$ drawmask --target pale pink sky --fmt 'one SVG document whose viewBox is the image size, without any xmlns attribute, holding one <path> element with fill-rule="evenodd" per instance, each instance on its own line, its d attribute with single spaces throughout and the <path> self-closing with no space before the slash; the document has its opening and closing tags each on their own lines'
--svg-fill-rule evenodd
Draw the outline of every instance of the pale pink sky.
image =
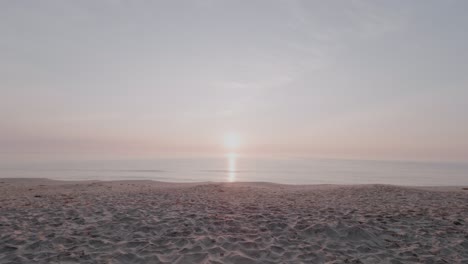
<svg viewBox="0 0 468 264">
<path fill-rule="evenodd" d="M 223 144 L 224 134 L 231 132 L 239 133 L 241 145 L 236 151 L 245 155 L 266 155 L 377 159 L 468 160 L 468 68 L 467 1 L 202 1 L 1 1 L 0 9 L 0 159 L 19 158 L 142 158 L 193 155 L 218 155 L 229 151 Z"/>
</svg>

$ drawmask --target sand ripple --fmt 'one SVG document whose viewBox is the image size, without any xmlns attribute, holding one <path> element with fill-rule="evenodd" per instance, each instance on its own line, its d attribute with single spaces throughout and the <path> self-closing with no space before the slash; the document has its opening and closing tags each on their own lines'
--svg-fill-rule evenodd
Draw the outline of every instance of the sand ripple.
<svg viewBox="0 0 468 264">
<path fill-rule="evenodd" d="M 70 183 L 43 181 L 2 180 L 0 186 L 0 263 L 371 263 L 468 263 L 468 191 L 453 191 L 447 192 L 378 185 L 368 186 L 289 186 L 270 184 L 165 184 L 154 182 L 110 182 Z"/>
</svg>

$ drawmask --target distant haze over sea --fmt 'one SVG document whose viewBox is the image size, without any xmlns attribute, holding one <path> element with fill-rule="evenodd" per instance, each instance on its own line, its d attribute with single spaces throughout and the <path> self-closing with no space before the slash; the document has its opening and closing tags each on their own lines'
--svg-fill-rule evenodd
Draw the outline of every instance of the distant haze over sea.
<svg viewBox="0 0 468 264">
<path fill-rule="evenodd" d="M 0 178 L 18 177 L 45 178 L 64 180 L 151 180 L 171 182 L 202 182 L 206 181 L 221 182 L 256 182 L 261 181 L 288 184 L 385 184 L 427 186 L 439 186 L 468 185 L 468 164 L 462 163 L 447 163 L 425 162 L 353 160 L 333 159 L 277 159 L 237 157 L 236 155 L 228 155 L 223 158 L 189 158 L 142 160 L 84 161 L 18 163 L 14 164 L 1 164 L 0 169 Z"/>
</svg>

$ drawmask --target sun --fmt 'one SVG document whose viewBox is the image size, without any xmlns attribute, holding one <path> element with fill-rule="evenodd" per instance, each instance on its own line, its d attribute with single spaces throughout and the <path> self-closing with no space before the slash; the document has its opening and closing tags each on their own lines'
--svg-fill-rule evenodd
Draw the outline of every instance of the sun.
<svg viewBox="0 0 468 264">
<path fill-rule="evenodd" d="M 226 148 L 231 150 L 236 149 L 240 146 L 240 141 L 241 143 L 240 137 L 237 133 L 233 132 L 228 132 L 230 133 L 226 133 L 224 137 L 224 145 Z"/>
</svg>

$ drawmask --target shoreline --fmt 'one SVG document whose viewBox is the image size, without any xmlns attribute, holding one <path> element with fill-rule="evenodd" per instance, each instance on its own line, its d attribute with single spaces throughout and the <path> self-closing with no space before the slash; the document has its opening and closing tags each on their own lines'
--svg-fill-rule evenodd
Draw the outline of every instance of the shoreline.
<svg viewBox="0 0 468 264">
<path fill-rule="evenodd" d="M 215 184 L 213 185 L 252 186 L 264 185 L 267 186 L 281 186 L 287 188 L 297 188 L 301 189 L 308 188 L 312 189 L 320 187 L 338 188 L 339 187 L 356 187 L 385 186 L 432 191 L 442 191 L 446 192 L 459 191 L 468 191 L 468 185 L 425 185 L 400 185 L 376 183 L 354 184 L 331 184 L 327 183 L 319 184 L 289 184 L 264 181 L 246 182 L 220 182 L 212 181 L 190 182 L 174 182 L 145 179 L 139 180 L 61 180 L 46 178 L 0 178 L 0 184 L 12 184 L 15 186 L 23 184 L 28 185 L 33 185 L 37 184 L 46 185 L 57 185 L 78 184 L 101 183 L 105 183 L 109 184 L 116 183 L 132 183 L 136 184 L 145 183 L 167 187 L 171 186 L 178 187 Z"/>
<path fill-rule="evenodd" d="M 468 191 L 465 186 L 447 187 L 422 187 L 373 184 L 369 185 L 288 185 L 262 182 L 250 183 L 217 183 L 213 182 L 193 183 L 172 183 L 153 181 L 61 181 L 45 179 L 0 178 L 0 263 L 267 263 L 435 263 L 439 262 L 464 263 L 468 260 Z"/>
</svg>

